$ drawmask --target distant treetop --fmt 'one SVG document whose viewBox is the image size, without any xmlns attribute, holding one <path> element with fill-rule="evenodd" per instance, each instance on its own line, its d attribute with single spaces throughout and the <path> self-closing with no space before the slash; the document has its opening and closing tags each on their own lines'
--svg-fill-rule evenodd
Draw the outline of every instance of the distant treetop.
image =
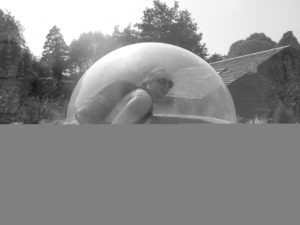
<svg viewBox="0 0 300 225">
<path fill-rule="evenodd" d="M 202 33 L 198 33 L 198 25 L 194 21 L 191 16 L 190 12 L 186 10 L 179 10 L 179 5 L 178 1 L 174 1 L 173 7 L 170 7 L 165 3 L 158 0 L 153 0 L 153 8 L 146 8 L 143 13 L 142 22 L 135 24 L 138 29 L 141 41 L 150 41 L 161 42 L 176 45 L 186 49 L 202 57 L 202 58 L 206 58 L 207 54 L 207 49 L 205 45 L 201 43 L 202 37 Z"/>
<path fill-rule="evenodd" d="M 283 34 L 282 38 L 280 39 L 278 43 L 278 47 L 289 45 L 295 47 L 299 47 L 299 43 L 297 39 L 294 35 L 292 31 L 287 31 L 287 32 Z"/>
<path fill-rule="evenodd" d="M 271 49 L 276 47 L 276 42 L 274 42 L 271 38 L 267 36 L 263 33 L 253 33 L 248 37 L 244 40 L 240 40 L 236 42 L 235 42 L 231 45 L 228 53 L 228 57 L 230 58 L 249 54 L 257 52 Z"/>
</svg>

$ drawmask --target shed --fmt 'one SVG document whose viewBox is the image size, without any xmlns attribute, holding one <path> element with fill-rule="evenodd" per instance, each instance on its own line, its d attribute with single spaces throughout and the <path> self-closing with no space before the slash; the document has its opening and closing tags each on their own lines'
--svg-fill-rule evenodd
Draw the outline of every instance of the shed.
<svg viewBox="0 0 300 225">
<path fill-rule="evenodd" d="M 298 117 L 300 114 L 300 58 L 299 50 L 285 45 L 284 47 L 276 48 L 242 56 L 228 59 L 210 64 L 219 74 L 228 88 L 233 98 L 237 115 L 240 121 L 250 120 L 256 118 L 263 118 L 267 119 L 272 118 L 279 101 L 284 103 L 294 111 Z"/>
</svg>

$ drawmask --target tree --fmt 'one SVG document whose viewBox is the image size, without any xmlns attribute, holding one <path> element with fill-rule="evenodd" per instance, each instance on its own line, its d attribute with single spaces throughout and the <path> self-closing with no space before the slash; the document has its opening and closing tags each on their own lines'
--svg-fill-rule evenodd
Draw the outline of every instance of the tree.
<svg viewBox="0 0 300 225">
<path fill-rule="evenodd" d="M 78 74 L 82 75 L 93 63 L 103 56 L 109 51 L 109 47 L 110 37 L 105 35 L 100 32 L 90 32 L 86 33 L 82 33 L 77 40 L 73 40 L 70 46 L 70 66 L 73 74 Z"/>
<path fill-rule="evenodd" d="M 211 63 L 223 60 L 225 58 L 223 56 L 217 53 L 215 53 L 211 55 L 207 60 L 208 63 Z"/>
<path fill-rule="evenodd" d="M 228 55 L 229 58 L 234 57 L 240 56 L 257 52 L 266 50 L 271 49 L 276 47 L 276 42 L 274 42 L 271 38 L 267 37 L 264 33 L 254 33 L 244 40 L 240 40 L 232 44 L 230 47 Z"/>
<path fill-rule="evenodd" d="M 142 41 L 150 42 L 151 41 L 167 43 L 179 46 L 191 51 L 196 54 L 205 59 L 207 55 L 207 50 L 205 44 L 201 44 L 202 37 L 202 33 L 198 33 L 198 26 L 191 17 L 191 14 L 186 10 L 179 10 L 179 4 L 176 0 L 173 7 L 168 7 L 167 4 L 162 2 L 158 0 L 153 0 L 153 8 L 147 8 L 143 13 L 142 22 L 135 25 L 139 31 L 139 35 Z"/>
<path fill-rule="evenodd" d="M 50 30 L 46 37 L 46 40 L 43 47 L 43 51 L 41 61 L 47 63 L 47 65 L 51 68 L 53 77 L 59 84 L 61 80 L 63 72 L 67 67 L 67 63 L 69 58 L 68 54 L 68 47 L 65 41 L 64 40 L 63 36 L 60 32 L 60 30 L 57 26 L 53 26 Z"/>
<path fill-rule="evenodd" d="M 115 26 L 113 34 L 111 36 L 102 34 L 100 31 L 94 32 L 82 33 L 77 40 L 73 40 L 70 46 L 70 64 L 71 74 L 74 75 L 80 76 L 94 63 L 99 59 L 108 53 L 116 49 L 127 45 L 132 44 L 139 42 L 138 32 L 132 28 L 130 24 L 122 30 L 120 30 L 119 26 Z"/>
<path fill-rule="evenodd" d="M 137 31 L 131 27 L 131 25 L 130 23 L 127 27 L 122 30 L 119 29 L 119 26 L 115 26 L 114 29 L 114 31 L 111 37 L 111 50 L 114 50 L 118 48 L 123 47 L 130 44 L 138 43 L 140 40 L 139 34 L 138 31 Z"/>
<path fill-rule="evenodd" d="M 21 87 L 20 92 L 21 96 L 21 100 L 24 101 L 28 96 L 32 94 L 34 87 L 33 88 L 35 80 L 38 78 L 38 72 L 40 71 L 35 70 L 35 65 L 37 62 L 35 58 L 32 54 L 28 48 L 25 48 L 20 57 L 19 63 L 18 66 L 18 77 L 21 82 L 20 83 Z"/>
<path fill-rule="evenodd" d="M 299 43 L 297 39 L 294 35 L 292 31 L 287 31 L 287 32 L 283 34 L 282 38 L 280 39 L 278 43 L 278 47 L 289 45 L 295 47 L 299 47 Z"/>
<path fill-rule="evenodd" d="M 22 26 L 8 11 L 8 13 L 4 13 L 0 8 L 0 42 L 7 41 L 12 41 L 18 43 L 22 48 L 25 47 L 25 41 L 23 35 L 23 30 L 24 30 Z"/>
<path fill-rule="evenodd" d="M 25 47 L 25 41 L 23 35 L 23 28 L 19 22 L 9 13 L 4 13 L 0 8 L 0 72 L 3 71 L 7 74 L 11 73 L 9 72 L 12 67 L 17 68 L 17 67 L 22 51 Z"/>
</svg>

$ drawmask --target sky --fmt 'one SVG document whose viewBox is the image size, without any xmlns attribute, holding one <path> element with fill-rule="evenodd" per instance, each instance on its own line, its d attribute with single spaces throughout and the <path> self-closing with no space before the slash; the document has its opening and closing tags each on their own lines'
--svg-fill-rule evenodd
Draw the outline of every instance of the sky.
<svg viewBox="0 0 300 225">
<path fill-rule="evenodd" d="M 2 0 L 0 7 L 3 11 L 8 10 L 21 24 L 24 28 L 24 36 L 27 44 L 34 55 L 39 56 L 41 55 L 46 36 L 51 28 L 55 25 L 59 28 L 67 44 L 70 44 L 72 40 L 77 39 L 81 33 L 92 31 L 99 31 L 105 34 L 112 34 L 115 24 L 123 28 L 130 24 L 140 23 L 145 9 L 153 6 L 152 0 L 55 0 L 48 1 L 40 0 Z M 198 25 L 198 32 L 203 33 L 202 43 L 206 44 L 209 54 L 218 53 L 224 55 L 228 53 L 230 45 L 236 41 L 247 38 L 251 34 L 257 32 L 263 32 L 274 41 L 278 42 L 284 33 L 288 31 L 292 31 L 300 43 L 300 0 L 178 0 L 180 10 L 187 9 L 191 14 L 191 16 Z M 160 0 L 167 3 L 169 7 L 173 6 L 175 0 Z"/>
</svg>

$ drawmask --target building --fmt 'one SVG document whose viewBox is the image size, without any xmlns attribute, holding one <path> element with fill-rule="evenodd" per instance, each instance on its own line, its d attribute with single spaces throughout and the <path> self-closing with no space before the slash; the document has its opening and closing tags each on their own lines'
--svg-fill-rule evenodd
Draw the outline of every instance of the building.
<svg viewBox="0 0 300 225">
<path fill-rule="evenodd" d="M 279 102 L 282 102 L 293 109 L 296 115 L 300 116 L 300 57 L 299 50 L 288 46 L 277 48 L 238 57 L 228 59 L 210 64 L 219 74 L 231 93 L 235 105 L 238 118 L 242 121 L 250 120 L 256 118 L 263 118 L 268 119 L 272 118 L 275 109 Z"/>
</svg>

